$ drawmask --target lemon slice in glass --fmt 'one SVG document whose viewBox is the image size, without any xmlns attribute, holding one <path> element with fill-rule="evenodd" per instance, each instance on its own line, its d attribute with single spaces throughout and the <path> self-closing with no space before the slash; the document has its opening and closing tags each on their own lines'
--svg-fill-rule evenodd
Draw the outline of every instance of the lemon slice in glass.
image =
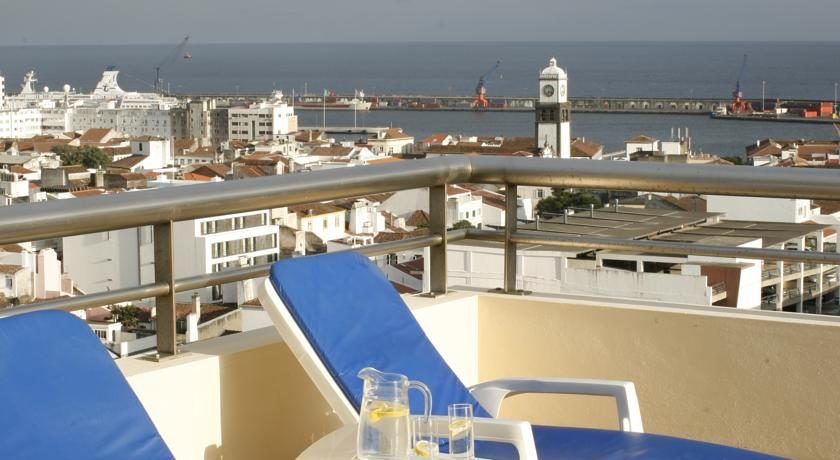
<svg viewBox="0 0 840 460">
<path fill-rule="evenodd" d="M 471 427 L 471 422 L 467 420 L 455 420 L 450 422 L 448 426 L 450 437 L 453 438 L 459 437 L 461 435 Z"/>
<path fill-rule="evenodd" d="M 415 454 L 421 457 L 427 458 L 431 456 L 431 443 L 427 440 L 420 440 L 415 443 L 414 450 Z"/>
</svg>

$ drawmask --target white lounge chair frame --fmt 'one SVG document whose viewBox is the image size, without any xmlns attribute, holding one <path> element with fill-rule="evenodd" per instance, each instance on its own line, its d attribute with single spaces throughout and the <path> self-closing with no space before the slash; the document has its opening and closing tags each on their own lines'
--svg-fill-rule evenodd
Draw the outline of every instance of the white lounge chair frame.
<svg viewBox="0 0 840 460">
<path fill-rule="evenodd" d="M 470 387 L 470 392 L 491 415 L 498 417 L 502 401 L 509 396 L 528 393 L 576 394 L 581 395 L 610 396 L 616 398 L 620 428 L 622 431 L 644 433 L 639 405 L 634 384 L 628 381 L 553 378 L 549 379 L 535 379 L 515 378 L 489 381 Z M 356 424 L 359 420 L 359 414 L 333 379 L 271 283 L 270 279 L 266 279 L 258 295 L 262 304 L 284 341 L 341 421 L 345 424 Z M 530 423 L 521 421 L 477 418 L 474 424 L 476 439 L 511 443 L 517 449 L 522 460 L 538 459 Z M 447 432 L 441 420 L 436 420 L 436 431 L 440 433 Z"/>
</svg>

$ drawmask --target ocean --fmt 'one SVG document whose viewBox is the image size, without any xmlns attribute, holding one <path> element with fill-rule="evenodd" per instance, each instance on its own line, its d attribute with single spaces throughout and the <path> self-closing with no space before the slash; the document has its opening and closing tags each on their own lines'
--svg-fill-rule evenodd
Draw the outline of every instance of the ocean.
<svg viewBox="0 0 840 460">
<path fill-rule="evenodd" d="M 360 88 L 370 96 L 389 93 L 439 95 L 471 95 L 479 76 L 501 59 L 501 68 L 487 79 L 488 95 L 522 96 L 536 94 L 536 77 L 552 55 L 568 71 L 571 96 L 728 97 L 734 87 L 744 54 L 749 56 L 741 87 L 747 98 L 760 98 L 763 80 L 768 97 L 834 100 L 835 82 L 840 81 L 840 43 L 632 43 L 519 42 L 515 43 L 432 43 L 189 45 L 190 60 L 178 58 L 160 71 L 165 86 L 174 92 L 268 92 L 272 90 L 319 93 L 325 88 L 346 94 Z M 119 67 L 122 88 L 133 90 L 151 90 L 155 78 L 154 71 L 176 47 L 172 45 L 102 46 L 38 46 L 0 47 L 0 71 L 6 78 L 7 92 L 14 92 L 26 70 L 36 69 L 40 86 L 59 88 L 66 83 L 80 90 L 91 90 L 105 66 Z M 699 116 L 573 114 L 572 133 L 604 143 L 608 151 L 618 149 L 625 138 L 641 133 L 667 139 L 672 127 L 689 127 L 695 146 L 706 152 L 728 155 L 742 154 L 746 145 L 764 137 L 809 138 L 835 138 L 832 126 L 719 121 Z M 533 135 L 533 115 L 525 113 L 414 113 L 386 111 L 361 114 L 359 124 L 399 126 L 418 137 L 441 131 L 477 135 Z M 328 124 L 352 124 L 352 113 L 331 112 L 327 116 Z M 301 124 L 320 125 L 320 112 L 299 112 Z"/>
</svg>

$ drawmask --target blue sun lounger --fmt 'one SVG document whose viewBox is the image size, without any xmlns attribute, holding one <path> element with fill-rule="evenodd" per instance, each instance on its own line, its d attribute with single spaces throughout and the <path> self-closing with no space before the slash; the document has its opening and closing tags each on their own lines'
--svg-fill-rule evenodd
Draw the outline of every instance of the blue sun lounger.
<svg viewBox="0 0 840 460">
<path fill-rule="evenodd" d="M 758 459 L 774 457 L 718 445 L 644 433 L 635 388 L 632 382 L 577 379 L 509 379 L 487 382 L 468 388 L 462 383 L 435 348 L 403 300 L 374 263 L 356 252 L 339 252 L 330 254 L 285 260 L 275 263 L 260 295 L 261 302 L 285 341 L 327 401 L 345 423 L 358 423 L 363 382 L 355 376 L 360 369 L 370 366 L 386 372 L 400 373 L 428 384 L 433 396 L 432 415 L 446 416 L 449 403 L 471 403 L 476 416 L 491 420 L 498 415 L 502 400 L 507 396 L 526 393 L 556 393 L 610 396 L 616 399 L 621 430 L 534 426 L 522 433 L 521 425 L 484 424 L 476 418 L 476 455 L 481 458 L 560 459 L 610 458 L 681 459 Z M 421 401 L 412 399 L 411 413 L 422 413 Z"/>
<path fill-rule="evenodd" d="M 174 458 L 142 405 L 93 331 L 81 319 L 62 311 L 42 311 L 0 319 L 0 418 L 0 459 L 33 460 L 61 459 L 70 460 L 161 460 Z"/>
</svg>

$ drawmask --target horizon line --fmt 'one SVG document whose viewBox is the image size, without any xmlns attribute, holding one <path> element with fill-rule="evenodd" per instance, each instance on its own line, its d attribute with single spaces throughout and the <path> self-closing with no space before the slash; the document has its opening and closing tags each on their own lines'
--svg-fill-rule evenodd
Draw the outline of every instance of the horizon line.
<svg viewBox="0 0 840 460">
<path fill-rule="evenodd" d="M 680 39 L 662 40 L 552 40 L 524 39 L 520 40 L 415 40 L 381 42 L 371 41 L 269 41 L 262 42 L 258 41 L 229 42 L 209 41 L 190 42 L 190 46 L 231 46 L 254 45 L 335 45 L 342 46 L 365 45 L 425 45 L 468 44 L 473 45 L 486 44 L 630 44 L 734 44 L 840 44 L 840 40 L 716 40 L 684 40 Z M 111 47 L 134 46 L 171 46 L 176 42 L 150 42 L 146 43 L 138 42 L 112 43 L 87 43 L 83 42 L 71 43 L 24 43 L 10 44 L 0 43 L 1 48 L 48 47 Z"/>
</svg>

